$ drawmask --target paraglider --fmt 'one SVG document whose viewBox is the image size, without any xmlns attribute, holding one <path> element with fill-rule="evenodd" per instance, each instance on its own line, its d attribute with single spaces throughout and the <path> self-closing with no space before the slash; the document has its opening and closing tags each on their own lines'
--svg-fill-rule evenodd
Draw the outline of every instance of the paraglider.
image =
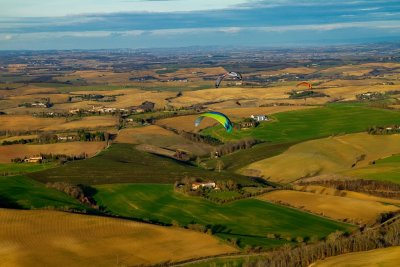
<svg viewBox="0 0 400 267">
<path fill-rule="evenodd" d="M 227 73 L 226 73 L 222 75 L 220 75 L 217 79 L 215 83 L 215 87 L 217 88 L 221 85 L 220 84 L 225 77 L 231 77 L 235 78 L 239 80 L 242 80 L 242 75 L 238 72 L 229 72 Z"/>
<path fill-rule="evenodd" d="M 310 83 L 306 82 L 301 82 L 297 84 L 296 87 L 302 86 L 306 86 L 309 88 L 307 89 L 312 89 L 312 85 Z"/>
<path fill-rule="evenodd" d="M 211 111 L 210 111 L 200 115 L 196 120 L 195 123 L 196 128 L 206 116 L 207 117 L 217 120 L 220 124 L 222 124 L 228 133 L 229 133 L 232 131 L 233 127 L 232 123 L 229 118 L 225 115 L 219 112 Z"/>
</svg>

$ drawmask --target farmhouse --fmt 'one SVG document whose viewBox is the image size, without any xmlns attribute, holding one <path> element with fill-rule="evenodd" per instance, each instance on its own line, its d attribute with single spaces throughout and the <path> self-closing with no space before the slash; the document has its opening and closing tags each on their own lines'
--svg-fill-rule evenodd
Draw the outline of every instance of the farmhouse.
<svg viewBox="0 0 400 267">
<path fill-rule="evenodd" d="M 216 184 L 215 182 L 210 181 L 208 182 L 200 182 L 200 183 L 198 182 L 192 183 L 192 190 L 198 190 L 200 188 L 208 188 L 217 190 L 219 189 Z"/>
<path fill-rule="evenodd" d="M 59 136 L 56 138 L 60 141 L 63 141 L 74 140 L 75 137 L 73 136 Z"/>
<path fill-rule="evenodd" d="M 24 162 L 29 163 L 40 163 L 43 159 L 43 157 L 42 156 L 38 156 L 36 157 L 32 157 L 25 159 L 24 158 Z"/>
<path fill-rule="evenodd" d="M 251 115 L 250 118 L 259 122 L 263 121 L 267 121 L 270 119 L 265 115 Z"/>
<path fill-rule="evenodd" d="M 81 109 L 77 108 L 75 109 L 70 109 L 69 112 L 71 114 L 77 114 L 81 112 Z"/>
</svg>

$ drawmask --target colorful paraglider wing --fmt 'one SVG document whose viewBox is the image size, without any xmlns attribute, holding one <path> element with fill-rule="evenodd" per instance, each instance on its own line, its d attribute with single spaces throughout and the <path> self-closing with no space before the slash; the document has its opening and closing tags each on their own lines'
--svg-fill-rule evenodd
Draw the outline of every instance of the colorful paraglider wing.
<svg viewBox="0 0 400 267">
<path fill-rule="evenodd" d="M 306 86 L 310 89 L 312 89 L 312 85 L 310 83 L 306 82 L 301 82 L 297 84 L 296 87 L 302 86 Z"/>
<path fill-rule="evenodd" d="M 198 117 L 195 122 L 195 126 L 197 127 L 205 117 L 208 117 L 214 119 L 224 126 L 227 132 L 231 132 L 233 127 L 232 123 L 231 122 L 227 116 L 219 112 L 210 111 L 203 114 Z"/>
</svg>

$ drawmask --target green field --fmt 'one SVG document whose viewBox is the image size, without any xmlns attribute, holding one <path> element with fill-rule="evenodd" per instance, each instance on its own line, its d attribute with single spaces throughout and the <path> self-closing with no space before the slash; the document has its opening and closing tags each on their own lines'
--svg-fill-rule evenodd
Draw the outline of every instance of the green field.
<svg viewBox="0 0 400 267">
<path fill-rule="evenodd" d="M 136 150 L 133 145 L 125 144 L 115 144 L 92 159 L 71 162 L 59 167 L 29 174 L 30 177 L 42 182 L 66 181 L 75 184 L 99 184 L 122 183 L 173 183 L 178 180 L 185 177 L 199 178 L 207 180 L 224 179 L 233 179 L 242 184 L 255 184 L 246 177 L 226 172 L 213 172 L 165 157 L 158 156 L 148 153 Z"/>
<path fill-rule="evenodd" d="M 32 164 L 33 163 L 12 163 L 6 164 L 0 163 L 0 176 L 12 175 L 16 175 L 33 172 L 44 170 L 50 168 L 54 167 L 57 165 L 54 163 Z"/>
<path fill-rule="evenodd" d="M 400 155 L 397 155 L 376 161 L 375 165 L 366 166 L 368 167 L 348 171 L 343 174 L 354 176 L 364 179 L 386 181 L 400 184 Z"/>
<path fill-rule="evenodd" d="M 184 226 L 191 224 L 210 225 L 217 236 L 224 239 L 235 239 L 242 248 L 246 245 L 269 247 L 280 246 L 288 241 L 281 239 L 270 239 L 266 237 L 268 233 L 280 234 L 281 236 L 294 238 L 299 236 L 304 237 L 317 236 L 321 238 L 336 230 L 347 231 L 353 229 L 352 226 L 330 220 L 293 209 L 254 199 L 245 199 L 232 202 L 223 205 L 219 205 L 200 197 L 190 197 L 173 191 L 173 185 L 141 184 L 117 184 L 113 185 L 103 185 L 95 186 L 98 192 L 95 196 L 96 202 L 113 214 L 138 219 L 168 224 L 177 224 Z"/>
<path fill-rule="evenodd" d="M 0 207 L 11 208 L 33 209 L 48 208 L 65 209 L 84 210 L 88 208 L 84 206 L 76 200 L 71 198 L 64 193 L 52 189 L 46 188 L 43 184 L 23 176 L 14 176 L 12 177 L 0 177 Z"/>
<path fill-rule="evenodd" d="M 226 133 L 224 129 L 220 126 L 204 129 L 203 134 L 210 135 L 222 140 L 239 139 L 245 137 L 250 137 L 275 143 L 280 143 L 309 140 L 340 134 L 366 131 L 369 126 L 379 125 L 400 124 L 400 112 L 395 110 L 373 108 L 364 106 L 365 105 L 354 103 L 338 103 L 334 104 L 329 104 L 321 108 L 309 109 L 279 113 L 273 116 L 274 121 L 262 123 L 257 127 L 250 130 L 242 131 L 235 130 L 231 133 Z"/>
<path fill-rule="evenodd" d="M 231 200 L 237 197 L 241 196 L 241 194 L 239 192 L 235 191 L 219 191 L 221 190 L 216 191 L 214 190 L 207 194 L 211 199 L 229 200 Z"/>
</svg>

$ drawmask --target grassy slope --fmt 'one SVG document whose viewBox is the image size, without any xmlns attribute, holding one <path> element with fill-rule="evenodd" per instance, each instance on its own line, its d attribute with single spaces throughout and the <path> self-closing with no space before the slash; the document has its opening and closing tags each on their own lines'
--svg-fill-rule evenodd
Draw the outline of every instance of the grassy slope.
<svg viewBox="0 0 400 267">
<path fill-rule="evenodd" d="M 280 155 L 255 162 L 242 169 L 242 173 L 251 173 L 258 176 L 267 177 L 272 181 L 279 182 L 290 182 L 300 178 L 313 176 L 319 174 L 327 174 L 336 173 L 351 169 L 361 168 L 366 166 L 371 162 L 380 158 L 387 157 L 400 152 L 400 135 L 370 135 L 366 133 L 358 133 L 340 136 L 330 137 L 304 142 L 294 145 Z"/>
<path fill-rule="evenodd" d="M 167 158 L 154 155 L 134 149 L 132 145 L 124 144 L 114 144 L 113 146 L 93 158 L 82 161 L 72 162 L 60 167 L 30 174 L 28 175 L 37 180 L 45 182 L 50 181 L 68 181 L 72 183 L 94 184 L 123 183 L 173 183 L 177 180 L 186 176 L 207 179 L 234 179 L 240 182 L 247 183 L 251 183 L 248 179 L 242 176 L 231 174 L 224 172 L 212 172 Z"/>
<path fill-rule="evenodd" d="M 322 237 L 336 230 L 350 230 L 350 226 L 329 220 L 296 210 L 254 199 L 247 199 L 233 202 L 223 205 L 218 205 L 199 197 L 189 197 L 179 193 L 174 193 L 172 185 L 136 184 L 120 184 L 118 185 L 101 185 L 96 187 L 98 191 L 95 197 L 99 204 L 104 206 L 114 214 L 135 218 L 145 219 L 167 223 L 176 221 L 181 225 L 186 225 L 192 223 L 198 223 L 204 225 L 214 225 L 218 236 L 222 238 L 238 239 L 241 246 L 248 244 L 268 247 L 280 245 L 286 241 L 266 238 L 267 233 L 274 233 L 292 237 L 303 236 L 317 236 Z"/>
<path fill-rule="evenodd" d="M 33 163 L 12 163 L 4 164 L 0 163 L 0 176 L 5 174 L 8 175 L 18 175 L 20 174 L 34 172 L 43 170 L 54 167 L 57 165 L 54 163 L 32 164 Z"/>
<path fill-rule="evenodd" d="M 365 179 L 374 180 L 378 180 L 387 181 L 395 183 L 400 183 L 400 155 L 397 155 L 376 161 L 376 164 L 372 165 L 362 168 L 345 172 L 344 174 L 359 177 Z"/>
<path fill-rule="evenodd" d="M 400 114 L 398 111 L 365 107 L 360 104 L 330 104 L 324 107 L 319 108 L 279 113 L 274 115 L 275 121 L 271 122 L 263 123 L 256 128 L 240 131 L 234 130 L 231 134 L 227 133 L 219 126 L 207 129 L 202 132 L 208 134 L 223 140 L 238 139 L 249 136 L 259 139 L 270 141 L 274 143 L 289 142 L 306 140 L 319 138 L 336 134 L 359 132 L 365 131 L 367 127 L 375 125 L 396 124 L 400 124 Z"/>
<path fill-rule="evenodd" d="M 388 247 L 390 248 L 378 249 L 363 252 L 351 253 L 333 257 L 330 257 L 325 260 L 317 262 L 317 263 L 311 266 L 315 267 L 331 267 L 335 266 L 350 267 L 392 267 L 399 266 L 400 258 L 400 247 Z"/>
<path fill-rule="evenodd" d="M 47 188 L 42 184 L 23 176 L 15 176 L 13 177 L 0 177 L 0 207 L 19 208 L 27 209 L 32 208 L 45 208 L 49 207 L 60 208 L 66 208 L 80 210 L 88 209 L 76 200 L 71 198 L 65 194 L 56 190 Z"/>
</svg>

